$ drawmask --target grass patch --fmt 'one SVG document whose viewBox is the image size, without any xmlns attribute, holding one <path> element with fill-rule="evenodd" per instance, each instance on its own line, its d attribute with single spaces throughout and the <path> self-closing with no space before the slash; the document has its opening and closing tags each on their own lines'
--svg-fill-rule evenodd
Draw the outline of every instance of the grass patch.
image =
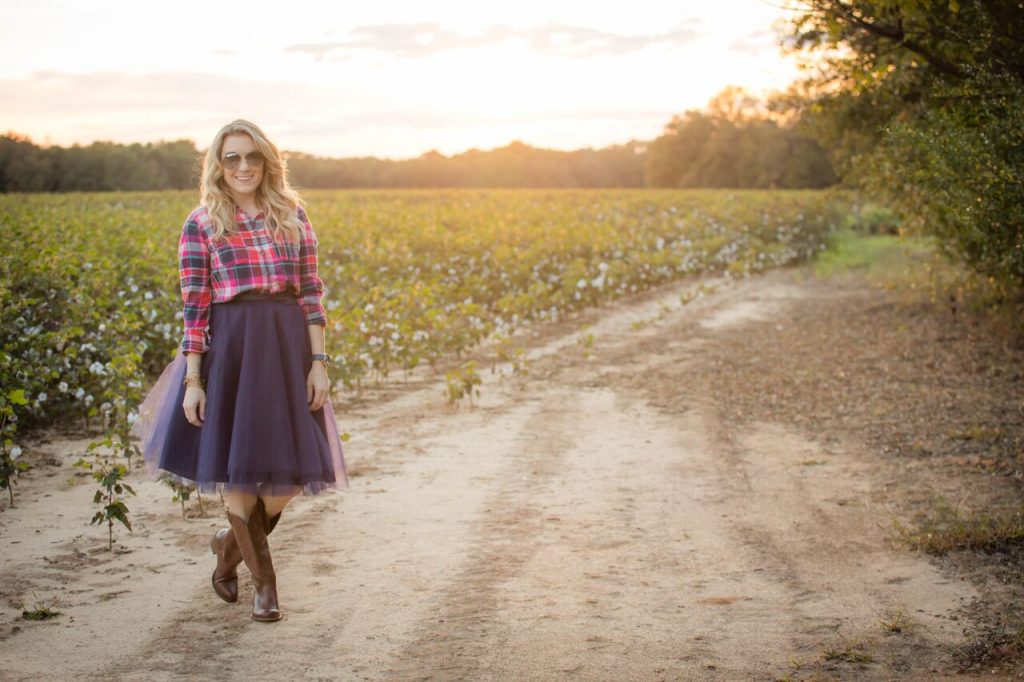
<svg viewBox="0 0 1024 682">
<path fill-rule="evenodd" d="M 993 514 L 986 512 L 964 512 L 955 508 L 947 502 L 940 500 L 928 514 L 919 518 L 910 527 L 894 518 L 893 531 L 897 540 L 906 545 L 933 555 L 940 556 L 956 550 L 996 551 L 1004 548 L 1008 545 L 1024 542 L 1024 507 L 1011 513 Z"/>
<path fill-rule="evenodd" d="M 839 646 L 826 646 L 822 652 L 822 656 L 823 660 L 831 662 L 868 663 L 874 661 L 874 656 L 870 653 L 868 643 L 862 640 L 858 640 L 852 642 L 844 640 Z"/>
<path fill-rule="evenodd" d="M 903 606 L 899 606 L 887 610 L 882 618 L 878 620 L 879 625 L 886 634 L 904 634 L 909 632 L 914 628 L 914 623 Z"/>
<path fill-rule="evenodd" d="M 1012 291 L 995 279 L 973 271 L 941 250 L 937 239 L 931 236 L 917 236 L 882 234 L 867 234 L 845 227 L 829 235 L 825 241 L 827 247 L 812 260 L 813 273 L 820 278 L 859 275 L 876 285 L 891 291 L 896 291 L 947 309 L 955 316 L 965 313 L 982 313 L 1003 330 L 997 333 L 1024 341 L 1024 301 L 1019 292 Z"/>
<path fill-rule="evenodd" d="M 41 604 L 37 602 L 32 609 L 26 609 L 22 605 L 22 619 L 32 621 L 42 621 L 51 619 L 61 614 L 61 612 L 55 610 L 46 605 Z"/>
<path fill-rule="evenodd" d="M 847 228 L 834 233 L 826 239 L 826 249 L 819 253 L 814 262 L 814 272 L 820 277 L 830 277 L 860 270 L 873 279 L 886 279 L 901 278 L 907 274 L 908 266 L 913 266 L 913 270 L 922 271 L 937 253 L 931 239 L 888 235 L 866 235 Z"/>
</svg>

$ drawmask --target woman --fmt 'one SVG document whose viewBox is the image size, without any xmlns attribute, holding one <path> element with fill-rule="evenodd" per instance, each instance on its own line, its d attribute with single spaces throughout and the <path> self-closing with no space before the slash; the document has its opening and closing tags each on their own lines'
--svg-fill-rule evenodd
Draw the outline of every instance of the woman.
<svg viewBox="0 0 1024 682">
<path fill-rule="evenodd" d="M 178 250 L 180 284 L 184 305 L 184 332 L 178 353 L 140 407 L 134 430 L 142 439 L 145 458 L 152 474 L 163 472 L 202 491 L 221 491 L 230 527 L 219 529 L 210 542 L 218 560 L 211 579 L 215 592 L 228 603 L 238 601 L 237 565 L 243 561 L 251 572 L 255 590 L 251 618 L 264 623 L 280 620 L 275 574 L 267 537 L 274 529 L 287 503 L 298 493 L 314 494 L 348 480 L 329 396 L 328 357 L 325 353 L 326 314 L 321 302 L 324 284 L 318 275 L 317 239 L 297 194 L 288 184 L 284 159 L 262 131 L 249 121 L 235 120 L 218 131 L 204 158 L 200 188 L 200 205 L 185 219 Z"/>
</svg>

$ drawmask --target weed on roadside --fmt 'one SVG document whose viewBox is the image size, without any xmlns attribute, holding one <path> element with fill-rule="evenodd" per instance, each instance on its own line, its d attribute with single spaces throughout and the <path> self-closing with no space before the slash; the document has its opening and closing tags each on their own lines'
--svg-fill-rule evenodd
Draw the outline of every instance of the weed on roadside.
<svg viewBox="0 0 1024 682">
<path fill-rule="evenodd" d="M 25 620 L 34 621 L 42 621 L 51 619 L 61 615 L 61 612 L 56 610 L 49 605 L 37 601 L 31 609 L 27 609 L 24 604 L 19 604 L 15 606 L 22 611 L 21 617 Z"/>
<path fill-rule="evenodd" d="M 842 641 L 837 645 L 826 645 L 822 651 L 821 657 L 824 661 L 835 662 L 862 663 L 869 663 L 874 661 L 874 657 L 869 649 L 870 643 L 862 639 L 857 639 L 852 641 L 842 637 Z"/>
<path fill-rule="evenodd" d="M 941 499 L 936 501 L 928 512 L 921 514 L 909 525 L 895 518 L 892 522 L 891 536 L 899 543 L 935 556 L 941 556 L 957 550 L 991 551 L 1001 549 L 1007 545 L 1024 542 L 1024 508 L 1002 513 L 985 511 L 961 511 L 945 500 Z"/>
</svg>

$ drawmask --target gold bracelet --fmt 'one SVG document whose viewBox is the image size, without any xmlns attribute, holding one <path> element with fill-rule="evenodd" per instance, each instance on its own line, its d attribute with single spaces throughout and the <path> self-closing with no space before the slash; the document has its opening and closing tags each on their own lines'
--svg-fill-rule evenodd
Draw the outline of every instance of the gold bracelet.
<svg viewBox="0 0 1024 682">
<path fill-rule="evenodd" d="M 205 383 L 199 373 L 187 373 L 182 384 L 187 387 L 195 386 L 205 389 Z"/>
</svg>

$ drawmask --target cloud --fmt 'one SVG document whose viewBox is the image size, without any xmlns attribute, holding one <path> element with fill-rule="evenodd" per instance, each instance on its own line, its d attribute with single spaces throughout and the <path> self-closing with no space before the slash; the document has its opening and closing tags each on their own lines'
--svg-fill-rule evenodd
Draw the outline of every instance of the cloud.
<svg viewBox="0 0 1024 682">
<path fill-rule="evenodd" d="M 46 70 L 34 72 L 29 78 L 0 79 L 0 88 L 4 93 L 4 114 L 62 112 L 79 113 L 97 110 L 150 111 L 160 108 L 197 110 L 213 105 L 217 108 L 223 108 L 224 103 L 251 100 L 253 81 L 220 75 L 190 72 L 136 73 L 105 71 L 81 73 L 69 73 Z M 260 86 L 272 85 L 292 92 L 303 87 L 291 83 L 269 84 L 260 82 Z"/>
<path fill-rule="evenodd" d="M 758 29 L 739 38 L 729 45 L 730 50 L 744 55 L 755 56 L 761 55 L 768 51 L 775 51 L 778 47 L 778 38 L 776 32 L 771 29 Z"/>
<path fill-rule="evenodd" d="M 129 142 L 190 136 L 202 145 L 221 125 L 235 118 L 249 118 L 258 122 L 302 117 L 295 110 L 294 101 L 307 102 L 316 107 L 335 107 L 347 93 L 342 89 L 330 89 L 290 82 L 270 82 L 191 72 L 131 73 L 110 71 L 83 73 L 37 71 L 28 78 L 0 78 L 0 89 L 4 94 L 4 104 L 0 122 L 0 129 L 22 131 L 37 137 L 51 138 L 58 144 L 99 139 Z M 275 97 L 253 98 L 253 92 L 273 92 Z"/>
<path fill-rule="evenodd" d="M 287 45 L 285 50 L 309 55 L 318 60 L 346 59 L 356 52 L 366 50 L 381 52 L 403 58 L 417 58 L 451 50 L 485 47 L 516 40 L 524 41 L 530 49 L 549 56 L 580 58 L 605 55 L 618 55 L 655 46 L 675 46 L 685 44 L 697 38 L 699 34 L 695 27 L 700 21 L 695 19 L 678 24 L 674 29 L 659 33 L 630 35 L 605 32 L 588 27 L 554 23 L 536 27 L 518 28 L 501 25 L 490 26 L 478 35 L 463 34 L 443 28 L 438 22 L 425 22 L 402 24 L 394 23 L 359 26 L 350 31 L 347 38 L 342 40 Z"/>
</svg>

